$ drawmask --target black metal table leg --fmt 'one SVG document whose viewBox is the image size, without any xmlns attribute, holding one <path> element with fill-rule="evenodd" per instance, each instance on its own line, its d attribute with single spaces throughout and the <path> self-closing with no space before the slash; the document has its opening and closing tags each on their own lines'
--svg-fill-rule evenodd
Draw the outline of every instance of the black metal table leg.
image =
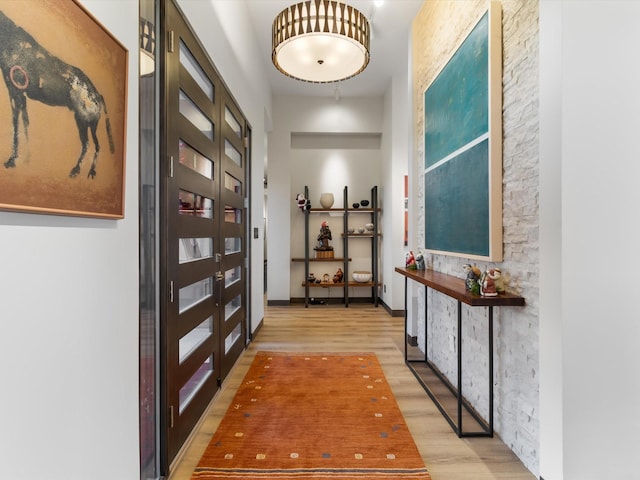
<svg viewBox="0 0 640 480">
<path fill-rule="evenodd" d="M 463 431 L 462 420 L 462 399 L 463 397 L 462 390 L 462 319 L 461 302 L 457 302 L 457 354 L 457 417 L 458 415 L 457 430 L 458 436 L 461 436 Z"/>
<path fill-rule="evenodd" d="M 488 348 L 489 354 L 489 435 L 493 438 L 494 430 L 493 426 L 494 406 L 494 391 L 493 372 L 494 368 L 493 361 L 493 307 L 489 306 L 488 314 L 489 326 L 488 324 L 489 336 L 489 343 Z"/>
</svg>

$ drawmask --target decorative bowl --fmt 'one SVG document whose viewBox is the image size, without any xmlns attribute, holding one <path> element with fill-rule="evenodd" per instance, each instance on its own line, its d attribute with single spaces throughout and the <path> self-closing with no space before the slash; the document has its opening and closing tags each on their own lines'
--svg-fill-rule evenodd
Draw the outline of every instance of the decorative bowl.
<svg viewBox="0 0 640 480">
<path fill-rule="evenodd" d="M 366 207 L 369 205 L 369 201 L 365 199 L 366 200 L 361 200 L 360 203 L 361 206 Z"/>
<path fill-rule="evenodd" d="M 373 223 L 367 223 L 366 225 L 365 223 L 365 227 L 367 231 L 373 231 L 374 225 Z"/>
<path fill-rule="evenodd" d="M 371 281 L 372 277 L 372 273 L 367 271 L 354 271 L 352 274 L 353 280 L 359 283 L 366 283 Z"/>
</svg>

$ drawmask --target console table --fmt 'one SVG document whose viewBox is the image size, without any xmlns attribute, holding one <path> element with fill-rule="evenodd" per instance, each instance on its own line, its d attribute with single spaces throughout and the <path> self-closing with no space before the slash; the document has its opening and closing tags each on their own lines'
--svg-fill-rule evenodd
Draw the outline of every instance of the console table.
<svg viewBox="0 0 640 480">
<path fill-rule="evenodd" d="M 481 436 L 492 437 L 494 432 L 493 423 L 493 412 L 494 408 L 493 391 L 493 308 L 508 306 L 525 306 L 525 301 L 523 297 L 507 293 L 492 297 L 473 295 L 466 291 L 464 279 L 430 270 L 414 270 L 396 266 L 395 271 L 399 273 L 405 277 L 405 349 L 405 362 L 421 384 L 455 432 L 460 437 L 476 437 Z M 474 307 L 486 307 L 488 311 L 488 331 L 489 417 L 488 422 L 480 417 L 477 413 L 464 398 L 462 392 L 462 314 L 461 303 Z M 428 335 L 427 306 L 427 294 L 429 288 L 457 300 L 457 387 L 453 386 L 433 364 L 429 359 L 427 345 Z M 424 340 L 425 350 L 424 359 L 411 361 L 408 357 L 407 344 L 408 323 L 407 306 L 407 283 L 410 279 L 425 286 L 425 335 Z M 455 397 L 457 405 L 456 420 L 448 413 L 434 392 L 435 385 L 421 374 L 415 365 L 424 366 L 437 377 L 436 380 L 445 385 Z M 463 409 L 474 418 L 481 427 L 481 431 L 463 431 Z"/>
</svg>

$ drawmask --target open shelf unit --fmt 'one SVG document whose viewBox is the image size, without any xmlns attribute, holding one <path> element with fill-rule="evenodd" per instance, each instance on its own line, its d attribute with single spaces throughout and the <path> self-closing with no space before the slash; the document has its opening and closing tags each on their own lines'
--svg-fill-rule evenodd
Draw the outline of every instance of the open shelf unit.
<svg viewBox="0 0 640 480">
<path fill-rule="evenodd" d="M 304 225 L 305 235 L 305 258 L 293 258 L 292 262 L 304 262 L 305 307 L 310 306 L 310 289 L 321 288 L 343 288 L 343 304 L 348 308 L 350 301 L 349 288 L 371 288 L 371 301 L 377 308 L 379 283 L 378 276 L 379 238 L 380 238 L 378 217 L 380 210 L 378 206 L 378 195 L 377 186 L 372 187 L 370 205 L 366 207 L 354 208 L 349 207 L 348 188 L 346 185 L 343 192 L 344 208 L 312 208 L 304 211 L 305 219 Z M 310 217 L 316 214 L 330 214 L 332 213 L 341 213 L 343 218 L 341 238 L 343 243 L 344 256 L 339 258 L 312 258 L 310 254 Z M 372 276 L 371 282 L 357 282 L 351 279 L 352 273 L 350 267 L 349 246 L 350 242 L 365 242 L 370 241 L 370 265 Z M 310 270 L 310 264 L 315 262 L 324 263 L 342 263 L 343 277 L 343 282 L 333 283 L 331 278 L 329 282 L 315 283 L 305 281 L 309 278 Z M 363 233 L 348 233 L 349 216 L 368 215 L 373 226 L 372 231 Z M 306 185 L 304 189 L 305 198 L 309 198 L 309 189 Z"/>
</svg>

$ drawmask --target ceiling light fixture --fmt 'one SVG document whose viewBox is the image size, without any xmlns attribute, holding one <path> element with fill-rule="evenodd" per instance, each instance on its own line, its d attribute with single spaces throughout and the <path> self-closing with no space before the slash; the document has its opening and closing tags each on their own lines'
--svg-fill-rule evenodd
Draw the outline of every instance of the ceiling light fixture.
<svg viewBox="0 0 640 480">
<path fill-rule="evenodd" d="M 325 83 L 340 81 L 354 76 L 362 72 L 369 63 L 370 27 L 367 18 L 355 8 L 340 2 L 331 0 L 311 0 L 292 5 L 279 13 L 273 21 L 272 34 L 272 60 L 276 68 L 285 75 L 308 82 Z"/>
</svg>

